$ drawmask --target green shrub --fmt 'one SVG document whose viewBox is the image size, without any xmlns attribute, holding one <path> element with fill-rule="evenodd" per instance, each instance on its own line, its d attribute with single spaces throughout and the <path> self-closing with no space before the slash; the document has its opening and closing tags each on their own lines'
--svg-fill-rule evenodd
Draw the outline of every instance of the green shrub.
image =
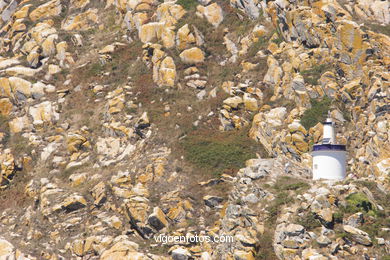
<svg viewBox="0 0 390 260">
<path fill-rule="evenodd" d="M 327 71 L 329 69 L 329 65 L 325 64 L 320 64 L 322 65 L 316 65 L 314 66 L 310 69 L 302 71 L 299 73 L 303 76 L 305 83 L 308 83 L 312 85 L 318 85 L 318 81 L 323 73 Z"/>
<path fill-rule="evenodd" d="M 102 72 L 104 68 L 104 66 L 99 62 L 95 62 L 97 63 L 93 63 L 90 67 L 88 71 L 88 76 L 91 77 L 96 76 Z"/>
<path fill-rule="evenodd" d="M 198 4 L 199 3 L 195 0 L 178 0 L 176 3 L 182 6 L 185 10 L 189 11 L 190 10 L 195 9 L 195 8 Z"/>
<path fill-rule="evenodd" d="M 320 222 L 315 216 L 313 213 L 306 213 L 308 214 L 304 214 L 304 216 L 299 218 L 297 221 L 297 224 L 301 225 L 307 229 L 308 230 L 312 230 L 316 228 L 321 227 L 321 223 Z"/>
<path fill-rule="evenodd" d="M 339 211 L 334 213 L 333 214 L 333 219 L 335 223 L 342 223 L 343 221 L 344 215 L 345 214 Z"/>
<path fill-rule="evenodd" d="M 319 122 L 321 122 L 325 120 L 331 104 L 331 100 L 327 97 L 325 97 L 321 100 L 311 99 L 311 108 L 306 110 L 303 115 L 300 121 L 303 126 L 307 129 L 308 129 L 314 126 Z"/>
<path fill-rule="evenodd" d="M 349 194 L 346 198 L 347 203 L 346 212 L 350 213 L 354 213 L 362 211 L 368 213 L 370 212 L 374 214 L 375 210 L 372 204 L 364 194 L 359 192 Z"/>
</svg>

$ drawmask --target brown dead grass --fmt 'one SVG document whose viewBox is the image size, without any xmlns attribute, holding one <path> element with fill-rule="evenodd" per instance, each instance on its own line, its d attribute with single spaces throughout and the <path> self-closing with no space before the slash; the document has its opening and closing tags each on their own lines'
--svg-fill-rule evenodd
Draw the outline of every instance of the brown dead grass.
<svg viewBox="0 0 390 260">
<path fill-rule="evenodd" d="M 7 209 L 19 210 L 23 209 L 27 205 L 31 204 L 32 199 L 27 196 L 24 191 L 26 185 L 30 178 L 26 175 L 24 171 L 17 171 L 12 181 L 10 186 L 4 190 L 0 190 L 0 213 Z"/>
</svg>

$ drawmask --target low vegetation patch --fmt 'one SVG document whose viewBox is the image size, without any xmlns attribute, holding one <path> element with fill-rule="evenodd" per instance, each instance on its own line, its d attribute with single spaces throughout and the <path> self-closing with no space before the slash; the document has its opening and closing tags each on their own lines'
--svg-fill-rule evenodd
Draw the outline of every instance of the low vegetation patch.
<svg viewBox="0 0 390 260">
<path fill-rule="evenodd" d="M 335 223 L 341 223 L 343 222 L 344 214 L 343 212 L 338 211 L 334 213 L 333 214 L 333 219 Z"/>
<path fill-rule="evenodd" d="M 87 74 L 87 77 L 92 77 L 97 76 L 101 73 L 103 72 L 104 68 L 104 67 L 99 61 L 94 63 L 89 67 Z"/>
<path fill-rule="evenodd" d="M 289 176 L 283 176 L 279 178 L 278 178 L 276 182 L 273 187 L 275 190 L 280 192 L 281 191 L 291 190 L 296 191 L 303 192 L 309 189 L 310 187 L 311 186 L 307 183 L 294 178 Z"/>
<path fill-rule="evenodd" d="M 239 10 L 228 5 L 220 4 L 223 6 L 225 13 L 224 19 L 222 23 L 224 25 L 229 27 L 229 31 L 233 34 L 234 34 L 238 37 L 241 37 L 249 33 L 258 22 L 263 20 L 264 16 L 263 18 L 262 12 L 260 15 L 258 19 L 259 20 L 252 20 L 247 17 L 244 13 Z"/>
<path fill-rule="evenodd" d="M 253 43 L 248 50 L 247 57 L 254 57 L 261 49 L 265 49 L 268 45 L 268 43 L 269 37 L 265 36 L 261 37 L 259 37 L 258 41 Z"/>
<path fill-rule="evenodd" d="M 365 194 L 358 192 L 357 193 L 353 193 L 347 196 L 346 198 L 347 204 L 344 210 L 347 213 L 365 212 L 371 214 L 376 215 L 376 211 L 373 204 L 371 203 Z"/>
<path fill-rule="evenodd" d="M 23 137 L 20 133 L 11 135 L 8 122 L 8 118 L 5 116 L 0 114 L 0 133 L 3 133 L 4 135 L 0 143 L 11 148 L 12 153 L 16 156 L 18 156 L 24 153 L 30 154 L 32 149 L 29 144 L 28 138 Z"/>
<path fill-rule="evenodd" d="M 325 64 L 320 64 L 322 65 L 318 65 L 314 66 L 310 69 L 302 71 L 300 73 L 303 77 L 305 82 L 310 84 L 313 85 L 318 85 L 318 81 L 323 73 L 329 70 L 329 65 Z"/>
<path fill-rule="evenodd" d="M 181 5 L 184 9 L 188 11 L 194 9 L 195 9 L 198 4 L 199 3 L 195 0 L 179 0 L 175 3 Z"/>
<path fill-rule="evenodd" d="M 319 122 L 321 122 L 325 120 L 328 112 L 330 108 L 331 102 L 330 98 L 326 97 L 325 97 L 321 100 L 311 99 L 311 108 L 306 110 L 303 115 L 300 121 L 303 126 L 307 129 L 308 129 L 314 126 Z"/>
<path fill-rule="evenodd" d="M 304 227 L 308 230 L 312 230 L 316 228 L 321 227 L 321 223 L 320 222 L 313 213 L 309 212 L 307 214 L 306 212 L 303 216 L 298 218 L 297 223 L 298 224 L 303 226 Z"/>
<path fill-rule="evenodd" d="M 258 244 L 259 246 L 258 251 L 256 255 L 256 259 L 262 259 L 266 260 L 273 259 L 277 259 L 277 257 L 273 249 L 273 242 L 274 230 L 270 229 L 266 228 L 264 234 L 258 235 L 257 240 L 258 238 Z"/>
<path fill-rule="evenodd" d="M 0 115 L 0 133 L 3 133 L 4 135 L 4 136 L 1 142 L 3 144 L 7 143 L 9 136 L 10 132 L 9 128 L 8 119 L 7 117 L 1 114 Z"/>
<path fill-rule="evenodd" d="M 24 172 L 18 172 L 13 179 L 12 184 L 12 185 L 4 190 L 0 190 L 0 212 L 4 211 L 3 210 L 12 208 L 13 209 L 25 209 L 27 204 L 31 203 L 31 199 L 27 196 L 24 190 L 28 180 L 29 179 L 25 176 Z"/>
<path fill-rule="evenodd" d="M 294 200 L 292 196 L 287 192 L 281 192 L 277 194 L 275 198 L 271 203 L 266 209 L 267 210 L 269 214 L 268 216 L 267 223 L 271 225 L 275 223 L 278 216 L 281 213 L 282 207 L 283 206 L 294 202 Z"/>
<path fill-rule="evenodd" d="M 21 135 L 22 134 L 13 134 L 9 139 L 9 145 L 11 148 L 12 152 L 14 155 L 15 156 L 19 156 L 25 153 L 27 154 L 31 154 L 32 148 L 29 143 L 29 140 Z"/>
<path fill-rule="evenodd" d="M 197 130 L 182 140 L 181 144 L 184 149 L 186 159 L 191 163 L 203 171 L 218 175 L 219 175 L 226 171 L 235 171 L 245 166 L 245 161 L 256 157 L 256 151 L 264 155 L 265 153 L 261 146 L 253 140 L 248 137 L 245 130 L 224 132 L 220 132 L 218 131 L 212 132 L 205 130 Z"/>
<path fill-rule="evenodd" d="M 386 34 L 384 35 L 390 36 L 390 25 L 371 24 L 366 24 L 363 28 L 367 30 L 367 29 L 377 33 Z"/>
<path fill-rule="evenodd" d="M 353 182 L 356 184 L 368 188 L 372 194 L 375 200 L 375 204 L 373 204 L 363 192 L 356 192 L 351 194 L 346 197 L 346 204 L 339 206 L 339 210 L 333 214 L 334 223 L 342 223 L 342 220 L 355 213 L 359 212 L 363 213 L 364 224 L 358 228 L 368 233 L 370 237 L 373 241 L 374 245 L 377 243 L 376 238 L 390 239 L 390 233 L 382 229 L 390 226 L 389 209 L 390 199 L 390 195 L 380 190 L 375 182 L 369 181 L 361 180 Z M 341 230 L 339 236 L 345 238 L 349 238 Z M 374 205 L 376 204 L 381 205 L 384 210 L 380 210 Z"/>
</svg>

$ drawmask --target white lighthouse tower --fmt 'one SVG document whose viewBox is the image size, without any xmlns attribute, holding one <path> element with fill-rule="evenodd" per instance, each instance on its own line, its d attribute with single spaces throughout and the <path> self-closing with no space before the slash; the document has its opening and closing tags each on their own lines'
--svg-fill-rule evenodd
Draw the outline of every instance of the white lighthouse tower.
<svg viewBox="0 0 390 260">
<path fill-rule="evenodd" d="M 323 138 L 321 143 L 314 145 L 312 153 L 313 161 L 313 180 L 323 179 L 328 180 L 341 180 L 345 178 L 346 174 L 346 149 L 345 145 L 338 145 L 336 141 L 334 126 L 334 124 L 328 113 L 328 117 L 324 123 L 323 132 Z"/>
</svg>

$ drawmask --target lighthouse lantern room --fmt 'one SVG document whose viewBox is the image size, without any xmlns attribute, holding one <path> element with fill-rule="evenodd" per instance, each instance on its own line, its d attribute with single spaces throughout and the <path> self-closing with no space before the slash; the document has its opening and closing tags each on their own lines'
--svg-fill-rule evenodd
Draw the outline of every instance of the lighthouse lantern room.
<svg viewBox="0 0 390 260">
<path fill-rule="evenodd" d="M 321 142 L 313 146 L 312 156 L 313 158 L 313 180 L 323 179 L 328 180 L 341 180 L 345 178 L 346 174 L 346 146 L 337 144 L 335 134 L 334 123 L 328 113 L 328 117 L 323 124 L 323 138 Z"/>
</svg>

